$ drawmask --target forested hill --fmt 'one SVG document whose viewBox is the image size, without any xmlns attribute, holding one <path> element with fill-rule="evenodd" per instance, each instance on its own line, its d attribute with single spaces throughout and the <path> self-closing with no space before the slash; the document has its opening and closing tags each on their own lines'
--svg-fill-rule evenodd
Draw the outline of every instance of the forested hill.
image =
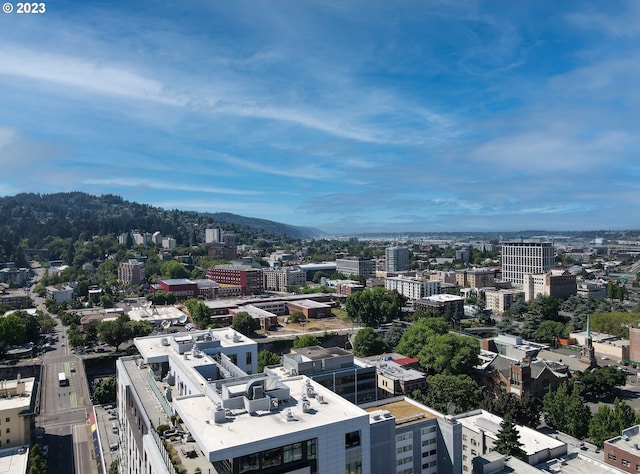
<svg viewBox="0 0 640 474">
<path fill-rule="evenodd" d="M 0 197 L 0 245 L 7 244 L 14 246 L 21 242 L 25 243 L 31 248 L 41 248 L 53 237 L 76 240 L 89 238 L 94 235 L 120 234 L 135 229 L 148 232 L 160 231 L 162 235 L 176 238 L 178 245 L 189 245 L 194 239 L 194 235 L 203 234 L 205 228 L 217 226 L 239 233 L 242 241 L 271 236 L 284 236 L 296 239 L 321 234 L 318 230 L 293 226 L 261 219 L 256 219 L 225 213 L 200 213 L 188 211 L 168 210 L 148 205 L 125 201 L 120 196 L 110 195 L 97 196 L 79 192 L 48 194 L 19 194 L 15 196 Z"/>
</svg>

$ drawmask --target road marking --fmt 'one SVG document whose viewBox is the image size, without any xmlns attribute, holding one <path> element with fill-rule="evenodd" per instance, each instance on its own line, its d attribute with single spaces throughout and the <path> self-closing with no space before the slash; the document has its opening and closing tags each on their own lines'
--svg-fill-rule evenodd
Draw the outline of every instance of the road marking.
<svg viewBox="0 0 640 474">
<path fill-rule="evenodd" d="M 75 392 L 70 392 L 70 403 L 72 408 L 76 408 L 78 406 L 77 401 L 77 397 Z"/>
</svg>

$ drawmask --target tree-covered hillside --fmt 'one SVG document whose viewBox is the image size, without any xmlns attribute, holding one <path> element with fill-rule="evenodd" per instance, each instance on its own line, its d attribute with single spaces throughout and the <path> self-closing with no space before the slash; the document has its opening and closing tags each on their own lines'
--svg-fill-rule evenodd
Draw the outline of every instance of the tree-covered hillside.
<svg viewBox="0 0 640 474">
<path fill-rule="evenodd" d="M 225 213 L 219 215 L 173 210 L 166 210 L 153 206 L 126 201 L 115 195 L 96 196 L 79 192 L 49 194 L 23 194 L 0 198 L 0 247 L 6 256 L 11 255 L 19 244 L 27 248 L 37 249 L 44 248 L 53 238 L 70 239 L 74 241 L 88 239 L 96 235 L 116 235 L 136 229 L 146 232 L 159 231 L 162 235 L 175 237 L 179 247 L 201 242 L 206 227 L 220 226 L 239 235 L 241 242 L 250 242 L 259 238 L 268 238 L 275 235 L 297 239 L 309 236 L 309 230 L 265 220 L 248 218 Z"/>
</svg>

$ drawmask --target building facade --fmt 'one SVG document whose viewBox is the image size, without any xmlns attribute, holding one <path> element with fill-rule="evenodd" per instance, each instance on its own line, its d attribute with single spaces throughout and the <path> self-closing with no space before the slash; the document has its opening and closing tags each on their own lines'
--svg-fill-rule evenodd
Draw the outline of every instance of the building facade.
<svg viewBox="0 0 640 474">
<path fill-rule="evenodd" d="M 460 270 L 456 271 L 456 284 L 461 287 L 480 288 L 490 287 L 494 285 L 495 281 L 495 272 L 490 269 L 468 269 L 466 270 Z"/>
<path fill-rule="evenodd" d="M 375 262 L 371 259 L 352 257 L 342 258 L 336 259 L 336 271 L 346 276 L 356 275 L 363 276 L 367 279 L 374 278 L 375 276 Z"/>
<path fill-rule="evenodd" d="M 485 308 L 494 312 L 494 313 L 501 314 L 510 309 L 515 302 L 519 300 L 524 301 L 525 295 L 524 291 L 518 290 L 500 289 L 502 290 L 488 290 L 484 291 L 485 304 Z"/>
<path fill-rule="evenodd" d="M 220 265 L 208 269 L 207 278 L 220 284 L 235 285 L 240 285 L 244 295 L 260 294 L 263 293 L 263 270 L 243 265 L 231 265 Z"/>
<path fill-rule="evenodd" d="M 386 248 L 385 252 L 386 272 L 399 272 L 403 271 L 408 270 L 409 266 L 409 250 L 404 247 L 395 246 Z"/>
<path fill-rule="evenodd" d="M 22 378 L 18 375 L 17 379 L 9 380 L 3 380 L 0 386 L 0 449 L 27 445 L 31 445 L 32 435 L 35 428 L 35 413 L 34 409 L 37 396 L 35 388 L 36 386 L 34 377 Z"/>
<path fill-rule="evenodd" d="M 441 293 L 441 286 L 442 282 L 438 280 L 425 280 L 421 278 L 395 277 L 388 277 L 384 279 L 385 283 L 385 289 L 390 290 L 394 290 L 411 300 L 417 300 Z"/>
<path fill-rule="evenodd" d="M 559 270 L 552 270 L 544 274 L 535 275 L 533 274 L 525 274 L 523 277 L 523 287 L 525 294 L 525 300 L 528 302 L 534 299 L 538 296 L 548 296 L 560 299 L 565 299 L 573 295 L 577 294 L 577 289 L 576 276 L 567 271 Z"/>
<path fill-rule="evenodd" d="M 531 274 L 535 275 L 545 273 L 551 270 L 554 266 L 554 258 L 555 256 L 553 244 L 549 242 L 506 242 L 502 244 L 502 279 L 509 281 L 515 284 L 522 285 L 524 280 L 524 275 Z"/>
<path fill-rule="evenodd" d="M 266 291 L 289 292 L 294 286 L 303 287 L 306 281 L 306 273 L 298 267 L 278 267 L 274 268 L 263 269 L 264 284 L 264 288 Z"/>
<path fill-rule="evenodd" d="M 201 331 L 166 337 L 151 336 L 134 340 L 141 356 L 122 357 L 116 362 L 118 386 L 117 391 L 120 472 L 152 474 L 174 472 L 173 463 L 179 462 L 189 472 L 214 472 L 228 474 L 253 473 L 287 473 L 332 474 L 337 472 L 368 473 L 372 471 L 370 445 L 369 414 L 311 379 L 303 376 L 284 379 L 265 374 L 256 374 L 257 344 L 230 329 Z M 179 416 L 174 432 L 187 433 L 171 456 L 156 431 L 160 425 L 170 424 L 174 414 Z"/>
<path fill-rule="evenodd" d="M 143 263 L 135 259 L 129 259 L 128 262 L 123 262 L 118 265 L 118 281 L 122 283 L 138 285 L 144 281 L 145 277 L 145 268 Z"/>
<path fill-rule="evenodd" d="M 432 310 L 438 310 L 443 316 L 448 315 L 453 318 L 460 319 L 464 314 L 464 298 L 448 294 L 438 294 L 414 301 L 414 309 L 423 311 Z"/>
</svg>

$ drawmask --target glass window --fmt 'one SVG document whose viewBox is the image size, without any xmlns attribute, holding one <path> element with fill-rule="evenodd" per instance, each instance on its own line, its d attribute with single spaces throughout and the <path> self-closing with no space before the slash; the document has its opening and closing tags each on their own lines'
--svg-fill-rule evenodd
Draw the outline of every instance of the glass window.
<svg viewBox="0 0 640 474">
<path fill-rule="evenodd" d="M 278 466 L 282 464 L 282 448 L 277 448 L 261 452 L 262 462 L 262 469 L 266 468 Z"/>
<path fill-rule="evenodd" d="M 303 459 L 302 443 L 295 443 L 284 447 L 283 452 L 283 457 L 284 463 L 287 463 Z"/>
<path fill-rule="evenodd" d="M 348 433 L 345 434 L 345 448 L 349 448 L 357 446 L 361 445 L 360 444 L 360 430 Z"/>
<path fill-rule="evenodd" d="M 239 463 L 239 472 L 242 473 L 253 471 L 259 471 L 260 469 L 259 462 L 259 458 L 258 454 L 252 454 L 245 456 L 241 457 Z"/>
<path fill-rule="evenodd" d="M 307 459 L 315 459 L 316 457 L 316 441 L 317 440 L 314 439 L 307 441 Z"/>
</svg>

